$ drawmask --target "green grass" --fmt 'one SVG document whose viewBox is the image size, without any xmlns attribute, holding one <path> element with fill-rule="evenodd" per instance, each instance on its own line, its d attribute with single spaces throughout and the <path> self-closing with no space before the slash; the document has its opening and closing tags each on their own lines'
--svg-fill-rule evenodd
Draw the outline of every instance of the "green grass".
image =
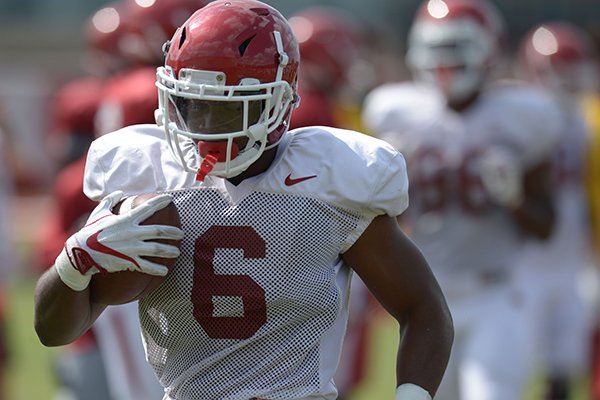
<svg viewBox="0 0 600 400">
<path fill-rule="evenodd" d="M 33 292 L 34 282 L 30 279 L 19 279 L 11 285 L 9 291 L 7 317 L 8 333 L 8 339 L 10 351 L 10 356 L 6 380 L 8 394 L 5 398 L 13 400 L 42 400 L 53 399 L 56 389 L 56 385 L 52 371 L 53 358 L 57 350 L 44 347 L 39 341 L 33 328 Z"/>
</svg>

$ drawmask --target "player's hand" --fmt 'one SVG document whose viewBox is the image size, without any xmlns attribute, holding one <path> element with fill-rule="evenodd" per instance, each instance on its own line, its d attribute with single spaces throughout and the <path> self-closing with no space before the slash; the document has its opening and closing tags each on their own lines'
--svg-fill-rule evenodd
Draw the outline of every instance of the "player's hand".
<svg viewBox="0 0 600 400">
<path fill-rule="evenodd" d="M 138 271 L 154 275 L 165 275 L 168 271 L 165 266 L 150 261 L 142 257 L 177 258 L 180 253 L 178 247 L 152 241 L 157 239 L 180 240 L 185 235 L 181 229 L 165 225 L 140 225 L 140 223 L 172 202 L 170 195 L 165 194 L 157 196 L 118 216 L 112 212 L 113 207 L 124 197 L 120 191 L 109 195 L 102 200 L 88 218 L 86 225 L 68 239 L 63 250 L 54 263 L 62 281 L 73 290 L 82 291 L 88 286 L 92 275 L 99 272 Z"/>
<path fill-rule="evenodd" d="M 481 170 L 481 178 L 486 191 L 491 200 L 504 207 L 511 208 L 515 208 L 522 202 L 523 196 L 522 168 L 519 161 L 515 155 L 508 149 L 497 146 L 487 150 L 482 157 L 480 166 Z"/>
</svg>

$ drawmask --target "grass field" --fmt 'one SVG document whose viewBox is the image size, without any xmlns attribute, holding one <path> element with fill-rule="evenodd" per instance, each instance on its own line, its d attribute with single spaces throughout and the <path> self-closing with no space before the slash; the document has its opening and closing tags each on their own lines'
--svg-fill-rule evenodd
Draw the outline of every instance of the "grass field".
<svg viewBox="0 0 600 400">
<path fill-rule="evenodd" d="M 33 327 L 33 279 L 18 279 L 11 287 L 9 293 L 8 324 L 8 337 L 11 354 L 8 370 L 7 383 L 8 399 L 15 400 L 42 400 L 53 399 L 56 387 L 52 372 L 52 361 L 57 349 L 52 349 L 42 346 L 36 336 Z"/>
<path fill-rule="evenodd" d="M 50 349 L 40 345 L 33 328 L 33 280 L 29 278 L 20 278 L 12 286 L 9 294 L 10 301 L 8 313 L 9 343 L 12 351 L 7 380 L 8 400 L 52 400 L 56 391 L 56 384 L 52 371 L 52 361 L 58 349 Z M 383 318 L 374 327 L 367 380 L 353 394 L 349 400 L 379 400 L 392 399 L 394 391 L 394 373 L 395 353 L 394 348 L 398 339 L 398 335 L 395 323 L 389 319 Z M 577 392 L 570 400 L 590 400 L 585 394 L 586 381 L 577 386 Z M 525 400 L 539 400 L 539 388 L 534 381 Z"/>
</svg>

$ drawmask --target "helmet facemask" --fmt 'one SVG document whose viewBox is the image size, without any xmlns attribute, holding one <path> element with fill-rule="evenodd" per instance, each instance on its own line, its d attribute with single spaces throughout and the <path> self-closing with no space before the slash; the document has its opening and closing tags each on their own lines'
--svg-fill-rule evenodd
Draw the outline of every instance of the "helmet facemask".
<svg viewBox="0 0 600 400">
<path fill-rule="evenodd" d="M 186 171 L 195 173 L 201 170 L 202 163 L 207 161 L 214 164 L 207 174 L 230 178 L 240 174 L 259 158 L 265 150 L 275 146 L 278 142 L 269 142 L 268 135 L 284 124 L 294 100 L 293 90 L 287 81 L 281 79 L 264 84 L 253 78 L 245 78 L 237 85 L 225 85 L 227 77 L 222 72 L 182 69 L 176 79 L 173 71 L 168 66 L 158 68 L 157 83 L 159 91 L 159 109 L 157 113 L 157 123 L 165 127 L 169 147 Z"/>
</svg>

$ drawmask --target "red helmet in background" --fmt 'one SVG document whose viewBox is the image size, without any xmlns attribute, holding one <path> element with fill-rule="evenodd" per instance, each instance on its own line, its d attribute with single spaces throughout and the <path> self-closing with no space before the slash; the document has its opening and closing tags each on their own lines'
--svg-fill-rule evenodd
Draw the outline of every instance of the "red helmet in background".
<svg viewBox="0 0 600 400">
<path fill-rule="evenodd" d="M 170 39 L 178 27 L 182 25 L 194 12 L 208 4 L 212 0 L 124 0 L 129 8 L 130 20 L 125 28 L 126 32 L 122 45 L 122 49 L 126 56 L 134 64 L 159 66 L 164 64 L 163 44 Z"/>
<path fill-rule="evenodd" d="M 585 31 L 567 22 L 554 21 L 538 25 L 530 30 L 520 44 L 518 55 L 518 71 L 523 78 L 545 87 L 558 95 L 567 94 L 575 94 L 587 91 L 593 91 L 597 89 L 598 85 L 596 58 L 591 40 Z"/>
<path fill-rule="evenodd" d="M 261 156 L 263 151 L 276 145 L 288 127 L 292 110 L 297 102 L 296 87 L 300 57 L 297 40 L 288 22 L 277 10 L 257 0 L 219 0 L 209 4 L 192 15 L 177 31 L 165 48 L 167 52 L 165 66 L 158 69 L 159 107 L 156 123 L 165 127 L 169 144 L 176 157 L 187 171 L 197 172 L 204 161 L 213 165 L 208 174 L 230 177 L 240 174 Z"/>
<path fill-rule="evenodd" d="M 74 160 L 83 154 L 94 137 L 94 119 L 102 98 L 104 83 L 102 79 L 95 77 L 85 77 L 73 80 L 60 87 L 52 97 L 49 110 L 49 127 L 46 145 L 51 156 L 58 165 L 64 165 Z"/>
<path fill-rule="evenodd" d="M 125 3 L 121 2 L 115 2 L 97 10 L 85 23 L 85 33 L 87 45 L 87 52 L 85 62 L 85 68 L 95 75 L 107 76 L 128 68 L 130 63 L 123 51 L 123 39 L 129 23 L 129 10 Z"/>
<path fill-rule="evenodd" d="M 58 89 L 53 96 L 50 112 L 52 129 L 51 130 L 54 134 L 65 135 L 77 135 L 92 138 L 94 130 L 94 118 L 102 97 L 102 90 L 105 82 L 102 79 L 94 77 L 85 77 L 70 81 Z"/>
<path fill-rule="evenodd" d="M 291 16 L 289 21 L 298 39 L 302 61 L 301 76 L 303 85 L 311 86 L 317 89 L 328 90 L 334 90 L 343 84 L 347 83 L 350 68 L 359 61 L 364 39 L 363 30 L 359 23 L 342 10 L 331 7 L 315 6 L 303 10 Z"/>
<path fill-rule="evenodd" d="M 421 4 L 409 33 L 408 49 L 406 61 L 416 79 L 430 83 L 440 88 L 450 100 L 461 100 L 470 97 L 480 89 L 492 65 L 498 60 L 505 38 L 505 33 L 503 21 L 497 9 L 486 0 L 426 0 Z"/>
<path fill-rule="evenodd" d="M 97 137 L 129 125 L 142 124 L 151 124 L 155 122 L 154 113 L 158 106 L 156 83 L 156 69 L 152 67 L 142 67 L 116 76 L 107 83 L 103 93 L 103 97 L 95 117 L 95 133 Z"/>
</svg>

